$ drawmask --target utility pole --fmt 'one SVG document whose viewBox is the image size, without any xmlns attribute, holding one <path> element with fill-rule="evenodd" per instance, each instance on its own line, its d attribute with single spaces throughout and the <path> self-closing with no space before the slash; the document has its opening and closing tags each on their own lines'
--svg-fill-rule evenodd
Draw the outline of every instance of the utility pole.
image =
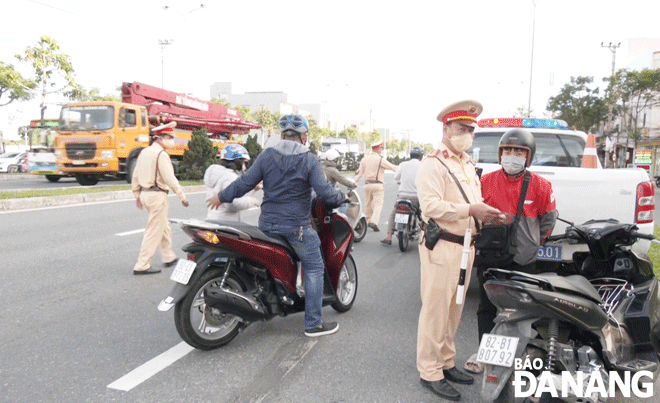
<svg viewBox="0 0 660 403">
<path fill-rule="evenodd" d="M 611 42 L 607 46 L 601 41 L 601 46 L 609 49 L 612 53 L 612 64 L 611 79 L 612 81 L 614 79 L 615 71 L 616 49 L 620 47 L 621 42 L 615 45 Z M 610 135 L 612 128 L 613 104 L 614 100 L 610 99 L 610 100 L 608 107 L 608 117 L 606 127 L 606 132 Z M 608 158 L 605 158 L 605 166 L 607 167 Z M 619 136 L 617 132 L 617 147 L 619 142 Z M 616 156 L 616 148 L 612 151 Z M 611 81 L 610 85 L 610 86 L 614 83 Z M 611 98 L 611 94 L 610 92 L 610 97 Z M 626 144 L 627 147 L 627 141 Z"/>
<path fill-rule="evenodd" d="M 161 40 L 159 38 L 158 42 L 161 46 L 161 88 L 164 88 L 164 48 L 165 46 L 173 44 L 173 39 L 169 39 Z"/>
<path fill-rule="evenodd" d="M 527 117 L 530 117 L 531 111 L 531 103 L 532 85 L 533 63 L 534 44 L 535 30 L 535 22 L 536 4 L 536 0 L 532 0 L 534 6 L 533 19 L 532 43 L 531 52 L 530 74 L 529 91 L 528 106 Z"/>
</svg>

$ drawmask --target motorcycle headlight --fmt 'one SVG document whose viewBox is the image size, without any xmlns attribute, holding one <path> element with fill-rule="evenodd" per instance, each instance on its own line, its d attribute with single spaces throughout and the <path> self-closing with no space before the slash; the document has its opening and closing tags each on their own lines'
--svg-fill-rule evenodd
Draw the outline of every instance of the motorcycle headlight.
<svg viewBox="0 0 660 403">
<path fill-rule="evenodd" d="M 101 153 L 101 158 L 108 159 L 110 159 L 114 157 L 114 151 L 112 150 L 102 150 Z"/>
</svg>

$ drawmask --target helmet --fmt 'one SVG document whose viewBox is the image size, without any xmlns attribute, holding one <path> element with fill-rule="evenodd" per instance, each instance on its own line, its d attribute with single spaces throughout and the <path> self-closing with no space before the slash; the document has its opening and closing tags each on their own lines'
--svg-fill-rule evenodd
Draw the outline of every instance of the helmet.
<svg viewBox="0 0 660 403">
<path fill-rule="evenodd" d="M 227 144 L 221 151 L 221 160 L 232 161 L 241 159 L 245 160 L 250 160 L 249 154 L 246 148 L 241 145 L 237 144 Z"/>
<path fill-rule="evenodd" d="M 535 139 L 531 132 L 525 129 L 515 128 L 517 129 L 512 129 L 504 133 L 500 139 L 498 149 L 498 162 L 501 163 L 502 151 L 502 147 L 513 147 L 529 150 L 526 167 L 530 166 L 534 156 L 536 148 Z"/>
<path fill-rule="evenodd" d="M 340 157 L 340 156 L 339 152 L 335 149 L 332 148 L 326 152 L 325 155 L 325 159 L 328 160 L 332 161 L 335 160 Z"/>
<path fill-rule="evenodd" d="M 281 117 L 279 121 L 279 128 L 281 132 L 290 131 L 288 130 L 294 131 L 299 134 L 303 134 L 309 132 L 309 125 L 306 119 L 300 115 L 294 114 L 289 114 Z"/>
<path fill-rule="evenodd" d="M 410 157 L 413 158 L 420 159 L 422 158 L 424 154 L 424 150 L 420 147 L 418 146 L 416 146 L 412 148 L 410 152 Z"/>
</svg>

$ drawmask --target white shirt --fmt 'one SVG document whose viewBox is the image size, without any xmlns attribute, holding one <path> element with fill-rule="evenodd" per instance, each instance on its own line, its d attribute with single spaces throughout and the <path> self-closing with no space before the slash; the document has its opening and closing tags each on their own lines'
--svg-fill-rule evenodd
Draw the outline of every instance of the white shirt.
<svg viewBox="0 0 660 403">
<path fill-rule="evenodd" d="M 408 196 L 417 196 L 417 188 L 415 182 L 418 169 L 421 163 L 421 161 L 415 158 L 413 158 L 400 164 L 399 165 L 394 179 L 400 183 L 398 190 L 398 195 L 403 197 Z"/>
</svg>

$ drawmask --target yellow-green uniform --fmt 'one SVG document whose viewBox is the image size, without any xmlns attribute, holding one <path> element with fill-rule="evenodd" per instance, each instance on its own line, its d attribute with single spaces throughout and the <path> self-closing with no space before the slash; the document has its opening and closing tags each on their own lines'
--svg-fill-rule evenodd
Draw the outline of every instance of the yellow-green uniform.
<svg viewBox="0 0 660 403">
<path fill-rule="evenodd" d="M 419 248 L 421 267 L 421 293 L 422 305 L 418 326 L 417 355 L 417 365 L 421 378 L 428 381 L 437 381 L 444 378 L 443 371 L 455 366 L 454 359 L 456 352 L 454 340 L 464 305 L 456 305 L 456 299 L 463 245 L 440 239 L 432 250 L 427 249 L 422 238 Z M 469 205 L 465 200 L 453 178 L 439 160 L 442 160 L 455 175 L 471 203 L 482 203 L 482 198 L 480 181 L 476 174 L 474 166 L 466 152 L 456 155 L 442 143 L 439 149 L 433 151 L 422 160 L 417 175 L 416 183 L 423 219 L 427 224 L 430 217 L 443 229 L 462 238 L 469 226 L 472 230 L 472 235 L 476 234 L 475 221 L 469 215 Z M 469 255 L 465 284 L 469 284 L 471 270 L 474 258 L 474 246 Z"/>
</svg>

